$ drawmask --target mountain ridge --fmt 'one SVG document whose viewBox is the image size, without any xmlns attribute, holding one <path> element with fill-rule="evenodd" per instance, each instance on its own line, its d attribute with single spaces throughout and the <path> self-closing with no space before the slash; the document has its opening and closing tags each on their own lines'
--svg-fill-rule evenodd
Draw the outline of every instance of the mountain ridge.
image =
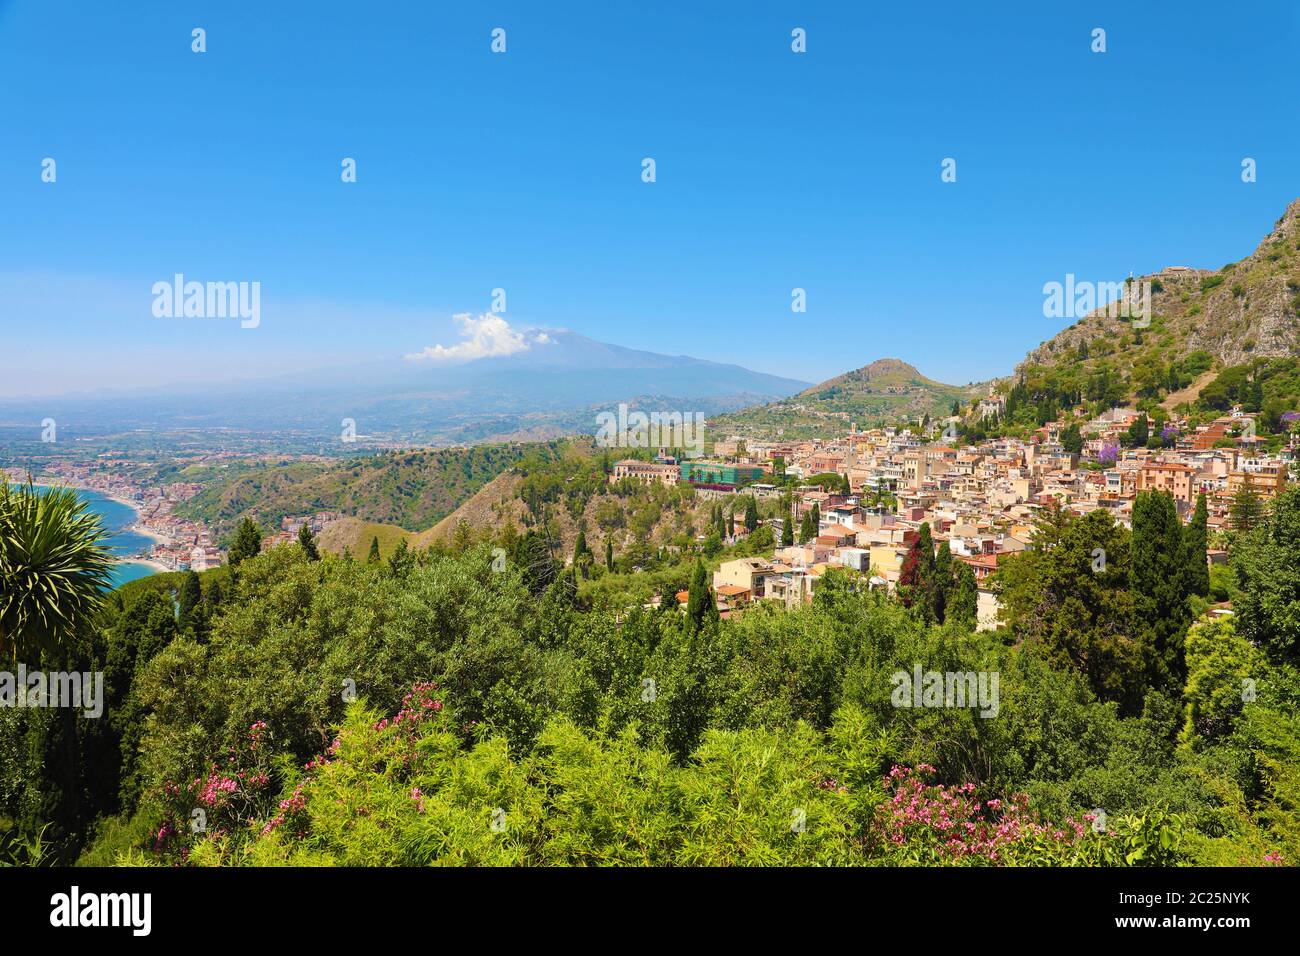
<svg viewBox="0 0 1300 956">
<path fill-rule="evenodd" d="M 713 414 L 796 393 L 809 383 L 686 355 L 668 355 L 603 343 L 572 332 L 552 329 L 543 336 L 547 341 L 511 355 L 490 357 L 463 363 L 434 363 L 396 359 L 326 369 L 184 389 L 146 389 L 100 397 L 82 395 L 24 400 L 0 400 L 0 424 L 39 421 L 47 417 L 111 431 L 132 428 L 149 430 L 223 428 L 255 432 L 275 431 L 338 441 L 344 419 L 351 419 L 358 435 L 372 436 L 392 444 L 456 444 L 523 435 L 538 436 L 592 432 L 597 411 L 625 402 L 650 408 Z"/>
</svg>

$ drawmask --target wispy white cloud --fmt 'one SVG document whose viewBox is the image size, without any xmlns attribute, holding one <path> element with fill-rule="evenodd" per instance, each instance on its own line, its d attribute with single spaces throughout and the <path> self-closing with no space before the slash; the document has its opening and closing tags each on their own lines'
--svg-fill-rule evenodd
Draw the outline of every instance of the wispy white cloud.
<svg viewBox="0 0 1300 956">
<path fill-rule="evenodd" d="M 506 356 L 529 350 L 533 344 L 550 344 L 552 340 L 545 332 L 530 333 L 526 330 L 517 330 L 498 314 L 484 313 L 475 318 L 470 313 L 461 313 L 452 317 L 461 327 L 460 335 L 463 341 L 449 347 L 438 344 L 404 356 L 409 361 L 466 362 L 484 358 Z"/>
</svg>

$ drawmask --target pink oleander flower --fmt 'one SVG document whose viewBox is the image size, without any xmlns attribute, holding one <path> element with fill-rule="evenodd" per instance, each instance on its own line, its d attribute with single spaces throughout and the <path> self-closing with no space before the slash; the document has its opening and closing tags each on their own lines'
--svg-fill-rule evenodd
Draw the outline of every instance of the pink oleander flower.
<svg viewBox="0 0 1300 956">
<path fill-rule="evenodd" d="M 1027 796 L 1014 794 L 1007 802 L 995 798 L 982 804 L 974 798 L 975 785 L 969 782 L 954 786 L 925 783 L 920 774 L 935 772 L 926 765 L 918 765 L 915 769 L 893 766 L 885 778 L 886 789 L 893 793 L 880 810 L 884 836 L 891 844 L 901 847 L 912 841 L 935 847 L 941 854 L 954 858 L 978 857 L 996 863 L 1001 862 L 1008 847 L 1026 839 L 1046 839 L 1061 843 L 1069 843 L 1082 836 L 1083 826 L 1070 819 L 1062 827 L 1050 828 L 1035 821 L 1029 814 Z"/>
</svg>

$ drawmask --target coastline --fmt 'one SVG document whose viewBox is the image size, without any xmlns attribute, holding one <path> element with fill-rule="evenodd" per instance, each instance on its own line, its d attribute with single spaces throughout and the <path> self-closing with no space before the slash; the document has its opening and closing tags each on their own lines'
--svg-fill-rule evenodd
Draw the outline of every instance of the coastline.
<svg viewBox="0 0 1300 956">
<path fill-rule="evenodd" d="M 137 502 L 74 480 L 63 479 L 50 476 L 35 476 L 32 484 L 50 487 L 62 486 L 97 494 L 105 499 L 129 508 L 137 518 L 131 524 L 122 526 L 119 531 L 131 532 L 147 538 L 155 543 L 170 544 L 169 538 L 145 526 L 140 519 L 140 508 Z M 163 571 L 172 570 L 150 559 L 123 559 L 154 566 Z"/>
<path fill-rule="evenodd" d="M 151 529 L 144 525 L 140 519 L 140 512 L 138 504 L 128 499 L 121 498 L 101 492 L 97 492 L 106 498 L 131 509 L 137 517 L 136 521 L 122 529 L 148 538 L 156 543 L 170 544 L 171 539 Z M 95 489 L 82 489 L 86 491 Z"/>
<path fill-rule="evenodd" d="M 155 543 L 171 543 L 169 538 L 145 526 L 140 519 L 140 508 L 137 502 L 82 483 L 52 476 L 32 476 L 32 485 L 48 487 L 67 487 L 75 490 L 94 493 L 105 499 L 128 508 L 137 518 L 129 524 L 121 527 L 115 531 L 134 533 Z M 176 570 L 148 556 L 138 556 L 124 555 L 113 558 L 114 565 L 136 564 L 148 567 L 155 573 L 170 573 Z"/>
</svg>

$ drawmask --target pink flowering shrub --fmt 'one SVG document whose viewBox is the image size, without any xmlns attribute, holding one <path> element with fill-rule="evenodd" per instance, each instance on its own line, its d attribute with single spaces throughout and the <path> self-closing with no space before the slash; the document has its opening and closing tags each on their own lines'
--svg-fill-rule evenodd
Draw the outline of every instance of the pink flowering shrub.
<svg viewBox="0 0 1300 956">
<path fill-rule="evenodd" d="M 300 844 L 313 836 L 313 822 L 322 814 L 332 821 L 341 816 L 347 827 L 377 812 L 361 788 L 347 785 L 356 782 L 355 773 L 360 770 L 366 779 L 404 781 L 418 764 L 420 743 L 426 724 L 445 713 L 437 684 L 420 681 L 404 697 L 399 711 L 390 718 L 354 713 L 324 752 L 310 759 L 299 768 L 282 767 L 280 797 L 276 799 L 273 791 L 258 791 L 259 800 L 242 802 L 234 819 L 222 818 L 222 827 L 211 831 L 195 862 L 219 861 L 232 851 L 261 839 L 272 838 L 284 844 Z M 245 792 L 239 785 L 229 790 L 231 777 L 220 777 L 207 784 L 218 805 Z M 424 813 L 426 796 L 419 786 L 406 784 L 406 804 L 417 813 Z M 250 735 L 249 753 L 257 752 L 257 725 Z M 341 782 L 348 796 L 323 798 L 322 792 L 336 793 Z M 261 786 L 269 780 L 265 773 L 249 776 Z M 178 791 L 188 800 L 188 788 Z M 324 798 L 328 806 L 313 805 Z"/>
<path fill-rule="evenodd" d="M 375 724 L 375 729 L 381 731 L 391 727 L 411 727 L 441 712 L 443 708 L 442 700 L 433 694 L 440 688 L 437 684 L 430 682 L 419 682 L 404 696 L 401 710 L 392 718 L 384 718 Z"/>
<path fill-rule="evenodd" d="M 186 782 L 165 781 L 161 789 L 163 818 L 151 844 L 153 852 L 171 862 L 185 862 L 188 858 L 190 841 L 207 837 L 219 838 L 242 828 L 265 813 L 274 796 L 274 791 L 266 738 L 269 731 L 264 721 L 254 723 L 236 745 L 229 748 L 222 758 L 211 763 L 206 773 Z"/>
<path fill-rule="evenodd" d="M 933 766 L 894 766 L 882 778 L 883 750 L 843 734 L 837 760 L 822 759 L 818 732 L 801 723 L 794 734 L 775 731 L 710 732 L 689 765 L 677 766 L 666 752 L 643 750 L 630 730 L 614 738 L 589 734 L 566 720 L 549 724 L 532 754 L 512 754 L 504 737 L 469 744 L 432 683 L 412 687 L 395 715 L 387 717 L 358 705 L 350 709 L 332 745 L 301 767 L 279 766 L 280 788 L 273 792 L 260 765 L 260 732 L 256 724 L 234 761 L 174 793 L 178 809 L 195 800 L 214 814 L 206 839 L 192 839 L 180 808 L 168 817 L 157 842 L 173 863 L 256 865 L 708 865 L 1171 865 L 1181 861 L 1182 818 L 1158 808 L 1109 820 L 1110 832 L 1094 832 L 1090 814 L 1057 825 L 1032 812 L 1023 794 L 982 800 L 972 783 L 936 784 Z"/>
<path fill-rule="evenodd" d="M 1037 820 L 1028 808 L 1028 798 L 1019 794 L 1004 801 L 996 798 L 985 801 L 976 800 L 973 783 L 950 786 L 927 783 L 923 777 L 934 772 L 934 768 L 922 763 L 914 768 L 893 765 L 885 779 L 887 798 L 878 810 L 877 827 L 887 861 L 899 865 L 1062 865 L 1096 863 L 1096 845 L 1103 837 L 1091 832 L 1091 815 L 1085 814 L 1082 822 L 1069 819 L 1062 826 L 1054 826 Z"/>
</svg>

